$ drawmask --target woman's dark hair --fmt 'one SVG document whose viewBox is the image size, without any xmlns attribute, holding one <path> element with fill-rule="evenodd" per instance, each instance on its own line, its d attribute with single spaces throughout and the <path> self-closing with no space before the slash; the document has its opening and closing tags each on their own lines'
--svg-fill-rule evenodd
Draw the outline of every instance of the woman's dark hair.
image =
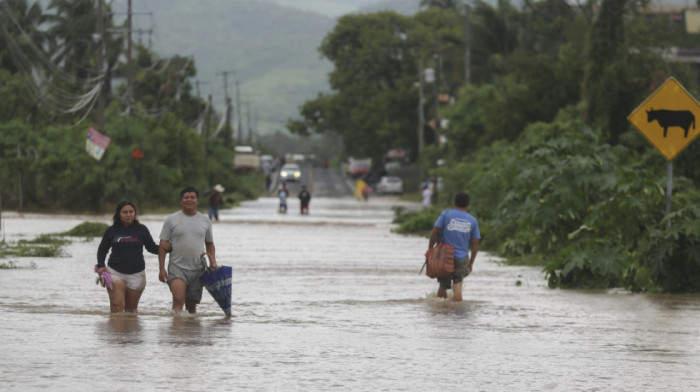
<svg viewBox="0 0 700 392">
<path fill-rule="evenodd" d="M 122 225 L 122 223 L 120 215 L 121 210 L 126 206 L 130 206 L 134 208 L 135 215 L 136 215 L 136 207 L 132 202 L 127 200 L 120 201 L 117 205 L 115 213 L 113 217 L 113 226 L 117 226 Z M 134 221 L 134 224 L 139 224 L 139 223 L 135 216 Z"/>
</svg>

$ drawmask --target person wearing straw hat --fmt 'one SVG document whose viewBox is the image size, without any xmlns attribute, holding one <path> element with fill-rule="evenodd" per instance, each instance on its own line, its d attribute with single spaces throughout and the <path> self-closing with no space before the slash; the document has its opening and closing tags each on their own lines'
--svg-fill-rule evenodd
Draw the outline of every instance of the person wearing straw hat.
<svg viewBox="0 0 700 392">
<path fill-rule="evenodd" d="M 205 252 L 209 255 L 211 268 L 217 268 L 213 238 L 212 222 L 207 216 L 197 211 L 199 191 L 193 187 L 186 187 L 180 192 L 182 210 L 169 215 L 165 220 L 160 234 L 161 246 L 158 252 L 159 266 L 160 270 L 159 280 L 169 285 L 173 300 L 172 309 L 176 312 L 182 311 L 183 307 L 190 313 L 196 313 L 196 306 L 201 301 L 203 286 L 199 279 L 205 270 L 205 266 L 201 263 L 201 255 Z M 165 257 L 167 249 L 171 249 L 169 258 L 168 269 L 165 268 Z M 168 248 L 164 243 L 170 243 Z"/>
<path fill-rule="evenodd" d="M 226 189 L 220 184 L 216 184 L 214 187 L 212 192 L 205 194 L 209 202 L 208 213 L 209 218 L 213 221 L 215 219 L 218 223 L 219 219 L 219 207 L 223 204 L 223 200 L 221 195 Z"/>
</svg>

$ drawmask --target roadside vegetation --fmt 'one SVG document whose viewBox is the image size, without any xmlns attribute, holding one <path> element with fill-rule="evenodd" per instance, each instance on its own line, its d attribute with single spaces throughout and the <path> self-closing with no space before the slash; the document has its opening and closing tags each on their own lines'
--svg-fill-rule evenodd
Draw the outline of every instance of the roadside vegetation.
<svg viewBox="0 0 700 392">
<path fill-rule="evenodd" d="M 672 214 L 665 215 L 666 161 L 627 121 L 627 116 L 671 75 L 698 97 L 698 69 L 688 62 L 667 60 L 674 47 L 700 48 L 700 35 L 686 33 L 681 13 L 653 12 L 648 1 L 597 0 L 573 5 L 561 0 L 526 2 L 520 9 L 507 0 L 470 2 L 469 17 L 465 17 L 465 2 L 457 0 L 421 0 L 422 11 L 410 16 L 389 11 L 344 15 L 318 45 L 320 54 L 334 66 L 329 75 L 330 91 L 304 103 L 286 127 L 299 136 L 322 134 L 344 149 L 338 156 L 370 157 L 379 164 L 388 150 L 402 149 L 433 178 L 441 177 L 443 186 L 436 205 L 419 213 L 397 212 L 398 232 L 427 235 L 439 211 L 450 206 L 455 191 L 466 190 L 472 199 L 471 211 L 480 221 L 484 247 L 512 263 L 542 265 L 551 287 L 624 287 L 634 291 L 667 292 L 700 292 L 700 170 L 700 141 L 692 142 L 674 161 Z M 194 92 L 195 63 L 183 55 L 165 59 L 141 45 L 135 45 L 140 72 L 135 76 L 131 100 L 124 86 L 111 90 L 111 78 L 126 77 L 125 42 L 119 35 L 106 37 L 105 131 L 112 143 L 100 162 L 85 153 L 86 126 L 97 121 L 88 104 L 72 112 L 61 97 L 85 98 L 67 103 L 92 102 L 97 54 L 95 42 L 78 38 L 93 36 L 96 16 L 95 1 L 55 2 L 46 10 L 27 1 L 2 2 L 0 55 L 0 184 L 0 208 L 22 208 L 52 211 L 108 211 L 121 199 L 128 198 L 151 210 L 177 206 L 178 192 L 185 184 L 205 189 L 219 182 L 237 201 L 258 196 L 264 188 L 260 173 L 234 173 L 232 128 L 218 128 L 219 118 Z M 104 20 L 107 28 L 115 28 L 110 12 Z M 143 160 L 130 157 L 137 147 L 143 152 Z M 424 77 L 430 68 L 436 82 Z M 419 125 L 418 107 L 426 116 Z M 35 85 L 38 76 L 44 77 L 44 85 Z"/>
<path fill-rule="evenodd" d="M 39 2 L 21 0 L 1 3 L 0 15 L 0 91 L 4 97 L 0 105 L 0 208 L 54 212 L 109 212 L 121 199 L 129 199 L 146 208 L 155 209 L 178 206 L 179 190 L 190 184 L 202 191 L 220 183 L 239 200 L 259 196 L 264 189 L 264 181 L 258 173 L 234 172 L 232 126 L 218 127 L 220 118 L 202 98 L 197 97 L 194 91 L 195 64 L 189 57 L 176 55 L 165 59 L 141 44 L 134 44 L 135 72 L 130 99 L 124 83 L 112 88 L 113 79 L 127 77 L 126 43 L 122 35 L 108 34 L 104 36 L 106 73 L 100 75 L 97 68 L 98 41 L 83 39 L 95 35 L 97 1 L 51 2 L 45 10 Z M 99 162 L 86 153 L 86 139 L 90 125 L 112 140 Z M 105 104 L 104 129 L 98 129 L 97 101 L 100 77 L 105 77 L 102 93 Z M 110 7 L 106 3 L 105 30 L 116 29 Z M 131 156 L 138 148 L 142 154 L 142 160 Z"/>
<path fill-rule="evenodd" d="M 83 238 L 87 241 L 97 237 L 101 237 L 109 225 L 97 222 L 84 222 L 65 232 L 50 234 L 42 234 L 31 240 L 22 239 L 18 240 L 16 244 L 7 243 L 4 239 L 0 242 L 0 259 L 5 259 L 9 257 L 61 257 L 65 256 L 63 247 L 71 243 L 71 240 L 65 237 Z M 0 269 L 10 269 L 19 268 L 15 261 L 0 262 Z"/>
<path fill-rule="evenodd" d="M 543 266 L 550 287 L 626 288 L 633 291 L 664 292 L 700 292 L 700 195 L 697 162 L 700 158 L 700 142 L 691 143 L 674 162 L 672 214 L 665 216 L 666 161 L 628 122 L 626 117 L 671 75 L 697 96 L 698 71 L 686 63 L 666 61 L 660 54 L 672 46 L 698 47 L 700 36 L 686 33 L 682 23 L 672 23 L 674 14 L 648 12 L 647 2 L 603 0 L 573 6 L 558 0 L 533 1 L 518 9 L 508 1 L 472 3 L 470 15 L 470 81 L 465 81 L 464 1 L 424 0 L 422 11 L 411 17 L 388 12 L 344 16 L 322 42 L 320 52 L 335 64 L 329 80 L 335 92 L 307 102 L 301 109 L 302 119 L 289 122 L 289 128 L 299 134 L 331 132 L 341 134 L 350 154 L 380 159 L 387 148 L 404 148 L 432 175 L 443 179 L 444 188 L 436 205 L 416 213 L 396 209 L 397 233 L 428 235 L 439 212 L 450 206 L 453 194 L 464 189 L 472 196 L 469 211 L 479 218 L 483 248 L 505 258 L 507 263 Z M 405 114 L 415 112 L 420 65 L 438 72 L 438 88 L 428 83 L 424 92 L 425 102 L 435 102 L 435 90 L 455 100 L 441 104 L 437 113 L 434 104 L 425 105 L 424 150 L 419 155 L 415 132 L 416 120 Z M 435 129 L 436 114 L 447 121 L 447 127 Z M 447 143 L 435 143 L 442 134 Z"/>
</svg>

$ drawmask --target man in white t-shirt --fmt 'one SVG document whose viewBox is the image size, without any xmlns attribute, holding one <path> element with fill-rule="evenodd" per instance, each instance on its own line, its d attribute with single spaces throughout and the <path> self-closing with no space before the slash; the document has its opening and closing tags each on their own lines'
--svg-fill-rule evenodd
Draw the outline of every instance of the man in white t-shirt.
<svg viewBox="0 0 700 392">
<path fill-rule="evenodd" d="M 199 193 L 195 187 L 186 187 L 181 192 L 181 200 L 182 210 L 168 216 L 165 221 L 160 236 L 161 243 L 167 244 L 160 247 L 158 256 L 160 269 L 159 280 L 169 285 L 173 297 L 172 310 L 181 311 L 184 306 L 189 313 L 196 313 L 196 305 L 201 301 L 203 286 L 199 279 L 205 269 L 205 265 L 201 261 L 201 257 L 205 252 L 209 255 L 211 267 L 217 268 L 211 220 L 205 215 L 197 211 Z M 165 266 L 165 257 L 167 248 L 171 250 L 167 272 Z"/>
</svg>

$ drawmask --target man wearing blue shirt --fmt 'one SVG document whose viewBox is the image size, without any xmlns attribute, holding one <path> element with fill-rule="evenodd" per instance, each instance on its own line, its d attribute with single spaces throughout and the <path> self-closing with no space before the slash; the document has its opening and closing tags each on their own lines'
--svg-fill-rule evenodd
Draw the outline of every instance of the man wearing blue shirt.
<svg viewBox="0 0 700 392">
<path fill-rule="evenodd" d="M 477 220 L 470 214 L 466 212 L 470 200 L 468 194 L 461 192 L 455 196 L 453 209 L 443 211 L 435 223 L 429 241 L 429 251 L 438 243 L 438 238 L 442 233 L 443 242 L 454 246 L 454 261 L 455 269 L 452 274 L 444 278 L 438 278 L 440 285 L 437 295 L 441 298 L 447 298 L 447 290 L 453 287 L 453 301 L 462 301 L 462 280 L 470 274 L 478 251 L 479 241 L 481 237 Z"/>
</svg>

